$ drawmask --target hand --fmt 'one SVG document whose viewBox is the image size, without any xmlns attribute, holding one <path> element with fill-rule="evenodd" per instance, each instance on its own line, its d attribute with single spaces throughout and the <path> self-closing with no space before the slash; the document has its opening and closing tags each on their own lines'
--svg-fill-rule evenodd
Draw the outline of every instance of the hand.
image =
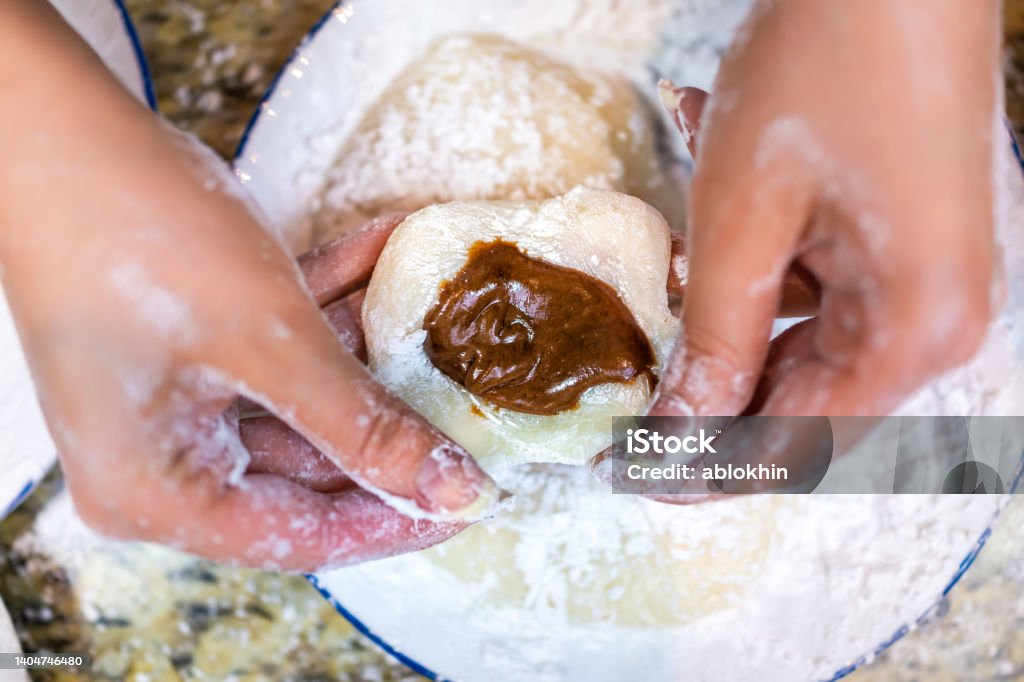
<svg viewBox="0 0 1024 682">
<path fill-rule="evenodd" d="M 996 110 L 998 3 L 990 0 L 968 4 L 925 0 L 867 5 L 813 0 L 758 3 L 726 58 L 705 112 L 697 92 L 683 92 L 684 123 L 695 133 L 699 118 L 700 142 L 691 199 L 691 229 L 688 236 L 689 278 L 683 310 L 683 334 L 656 392 L 650 414 L 736 415 L 744 412 L 781 415 L 883 415 L 925 382 L 968 359 L 979 346 L 998 301 L 999 275 L 993 237 L 993 154 L 1000 130 Z M 820 315 L 789 330 L 769 348 L 770 325 L 778 307 L 783 279 L 795 264 L 813 274 L 822 288 Z"/>
<path fill-rule="evenodd" d="M 165 542 L 214 559 L 282 569 L 307 570 L 355 562 L 422 548 L 448 537 L 491 504 L 497 488 L 466 453 L 375 382 L 354 355 L 341 346 L 303 286 L 299 269 L 240 199 L 228 169 L 182 135 L 161 124 L 117 86 L 93 54 L 87 51 L 44 3 L 19 0 L 0 9 L 3 50 L 37 55 L 31 75 L 21 74 L 23 60 L 0 54 L 0 77 L 19 93 L 0 105 L 0 146 L 6 150 L 0 173 L 0 255 L 3 283 L 75 503 L 86 522 L 116 536 Z M 327 456 L 329 465 L 315 451 L 287 451 L 296 467 L 280 467 L 270 433 L 238 429 L 238 394 L 268 409 Z M 369 273 L 338 271 L 312 281 L 313 288 L 348 289 Z"/>
</svg>

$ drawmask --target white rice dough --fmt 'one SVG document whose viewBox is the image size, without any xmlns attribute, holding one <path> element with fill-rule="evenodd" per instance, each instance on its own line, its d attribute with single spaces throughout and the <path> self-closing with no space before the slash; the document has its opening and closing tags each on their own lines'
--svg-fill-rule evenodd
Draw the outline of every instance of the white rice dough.
<svg viewBox="0 0 1024 682">
<path fill-rule="evenodd" d="M 473 243 L 500 240 L 514 243 L 528 256 L 585 273 L 613 287 L 651 343 L 656 357 L 655 373 L 659 373 L 678 331 L 678 321 L 669 311 L 666 290 L 671 248 L 669 229 L 662 215 L 639 199 L 614 192 L 577 187 L 562 197 L 533 202 L 459 202 L 429 207 L 411 215 L 394 232 L 381 255 L 368 288 L 363 313 L 370 368 L 380 381 L 469 451 L 489 471 L 497 475 L 508 467 L 527 462 L 581 464 L 611 444 L 611 416 L 642 413 L 652 390 L 644 376 L 628 384 L 609 383 L 595 386 L 582 394 L 578 408 L 549 416 L 528 414 L 495 407 L 468 392 L 432 365 L 424 350 L 424 317 L 437 302 L 440 288 L 464 266 Z"/>
<path fill-rule="evenodd" d="M 655 205 L 675 226 L 684 212 L 682 190 L 667 181 L 656 152 L 652 118 L 628 79 L 568 66 L 544 54 L 494 35 L 442 37 L 407 67 L 363 117 L 338 154 L 338 163 L 328 172 L 328 188 L 314 228 L 316 241 L 322 242 L 384 212 L 417 210 L 427 205 L 456 200 L 509 200 L 542 199 L 560 195 L 577 185 L 627 192 Z"/>
</svg>

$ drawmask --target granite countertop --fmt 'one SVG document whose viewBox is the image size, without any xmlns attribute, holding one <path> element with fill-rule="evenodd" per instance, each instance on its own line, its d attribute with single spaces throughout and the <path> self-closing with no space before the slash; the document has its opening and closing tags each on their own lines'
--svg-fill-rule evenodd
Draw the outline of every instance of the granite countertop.
<svg viewBox="0 0 1024 682">
<path fill-rule="evenodd" d="M 36 680 L 82 680 L 339 680 L 384 681 L 420 679 L 412 672 L 388 658 L 340 617 L 301 577 L 221 567 L 164 548 L 102 540 L 77 523 L 58 471 L 54 471 L 28 501 L 0 525 L 0 595 L 8 606 L 26 651 L 91 652 L 96 662 L 93 674 L 38 672 Z M 154 76 L 159 105 L 163 114 L 229 159 L 251 114 L 281 63 L 316 19 L 333 4 L 333 0 L 125 0 L 139 30 Z M 864 682 L 1024 680 L 1024 496 L 1015 497 L 978 561 L 932 620 L 849 679 Z M 1024 0 L 1006 0 L 1007 110 L 1016 132 L 1024 131 Z"/>
</svg>

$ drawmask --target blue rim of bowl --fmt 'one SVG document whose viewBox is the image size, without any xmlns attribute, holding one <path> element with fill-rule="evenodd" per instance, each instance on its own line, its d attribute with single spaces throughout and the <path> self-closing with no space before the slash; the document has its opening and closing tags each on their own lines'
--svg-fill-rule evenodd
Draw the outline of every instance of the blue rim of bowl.
<svg viewBox="0 0 1024 682">
<path fill-rule="evenodd" d="M 243 157 L 251 135 L 265 110 L 265 106 L 275 93 L 282 78 L 299 58 L 304 50 L 316 37 L 338 10 L 351 3 L 345 0 L 339 0 L 316 21 L 274 76 L 246 125 L 235 151 L 234 162 L 237 163 Z"/>
<path fill-rule="evenodd" d="M 997 512 L 963 560 L 936 602 L 914 621 L 913 625 L 905 624 L 899 628 L 869 654 L 862 656 L 838 670 L 822 682 L 836 682 L 848 676 L 891 647 L 906 634 L 932 617 L 941 602 L 956 585 L 974 562 L 991 535 L 993 525 L 998 517 Z M 348 0 L 341 0 L 335 4 L 317 20 L 275 75 L 247 124 L 236 149 L 234 163 L 236 164 L 243 158 L 251 136 L 261 119 L 267 103 L 275 95 L 277 87 L 284 76 L 300 57 L 303 52 L 340 8 L 349 4 Z M 370 640 L 387 654 L 416 673 L 436 682 L 447 682 L 439 674 L 395 648 L 342 605 L 332 593 L 322 585 L 315 574 L 305 574 L 306 579 L 324 599 L 359 632 Z M 1012 149 L 1021 171 L 1024 173 L 1024 154 L 1008 122 L 1004 122 L 1011 141 Z M 1024 473 L 1024 453 L 1022 453 L 1022 462 L 1009 491 L 1016 491 Z"/>
<path fill-rule="evenodd" d="M 158 112 L 157 102 L 151 72 L 140 41 L 137 30 L 125 5 L 123 0 L 111 0 L 121 20 L 122 26 L 129 40 L 133 51 L 146 105 L 154 112 Z M 40 476 L 28 480 L 20 491 L 4 510 L 0 510 L 0 520 L 5 518 L 26 500 L 45 475 L 44 471 Z"/>
<path fill-rule="evenodd" d="M 121 18 L 123 27 L 128 37 L 135 55 L 145 99 L 146 105 L 156 113 L 158 109 L 154 84 L 148 62 L 145 56 L 136 27 L 125 5 L 123 0 L 112 0 Z"/>
<path fill-rule="evenodd" d="M 29 496 L 41 479 L 41 477 L 37 479 L 29 479 L 14 498 L 7 506 L 4 510 L 0 511 L 0 519 L 6 518 L 12 512 Z"/>
<path fill-rule="evenodd" d="M 823 682 L 836 682 L 850 675 L 861 667 L 874 660 L 912 630 L 930 620 L 935 614 L 945 599 L 974 563 L 990 537 L 995 523 L 1003 511 L 1003 507 L 1000 507 L 978 539 L 962 561 L 936 601 L 929 607 L 911 624 L 904 624 L 870 654 L 859 657 L 851 663 L 838 670 L 832 677 L 828 678 Z M 1012 482 L 1009 487 L 1008 494 L 1015 494 L 1024 476 L 1024 453 L 1022 453 L 1021 460 Z M 1024 160 L 1021 156 L 1015 139 L 1013 145 L 1019 162 L 1024 166 Z"/>
</svg>

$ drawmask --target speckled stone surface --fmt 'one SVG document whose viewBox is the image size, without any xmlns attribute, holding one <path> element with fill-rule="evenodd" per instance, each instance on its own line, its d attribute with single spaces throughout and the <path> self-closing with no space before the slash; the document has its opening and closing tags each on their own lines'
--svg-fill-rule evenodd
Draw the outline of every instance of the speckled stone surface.
<svg viewBox="0 0 1024 682">
<path fill-rule="evenodd" d="M 410 682 L 421 678 L 390 660 L 372 643 L 360 635 L 300 576 L 224 567 L 202 561 L 165 547 L 110 540 L 96 535 L 78 520 L 59 474 L 55 470 L 24 505 L 0 525 L 0 591 L 26 651 L 90 653 L 93 660 L 89 671 L 33 671 L 33 679 L 60 682 L 99 680 L 149 682 L 185 680 L 240 681 L 273 680 L 312 682 L 344 681 Z"/>
<path fill-rule="evenodd" d="M 19 511 L 0 524 L 0 595 L 8 605 L 26 651 L 90 652 L 97 662 L 90 673 L 36 672 L 35 680 L 81 680 L 334 680 L 385 681 L 418 679 L 412 672 L 387 657 L 336 614 L 302 578 L 215 566 L 163 548 L 101 540 L 61 519 L 70 516 L 59 473 L 55 472 Z M 280 65 L 315 20 L 334 3 L 328 0 L 127 0 L 152 68 L 161 112 L 176 124 L 194 133 L 229 159 L 250 116 Z M 1016 497 L 982 555 L 933 620 L 914 631 L 876 661 L 849 677 L 856 682 L 930 682 L 1024 680 L 1024 498 Z M 1006 0 L 1007 110 L 1016 131 L 1024 131 L 1024 0 Z M 55 525 L 72 537 L 89 537 L 88 551 L 82 557 L 48 551 L 44 541 Z M 108 574 L 121 582 L 116 591 L 82 592 L 81 584 Z"/>
<path fill-rule="evenodd" d="M 1024 0 L 1004 0 L 1004 24 L 1006 103 L 1008 117 L 1019 140 L 1024 140 Z"/>
</svg>

